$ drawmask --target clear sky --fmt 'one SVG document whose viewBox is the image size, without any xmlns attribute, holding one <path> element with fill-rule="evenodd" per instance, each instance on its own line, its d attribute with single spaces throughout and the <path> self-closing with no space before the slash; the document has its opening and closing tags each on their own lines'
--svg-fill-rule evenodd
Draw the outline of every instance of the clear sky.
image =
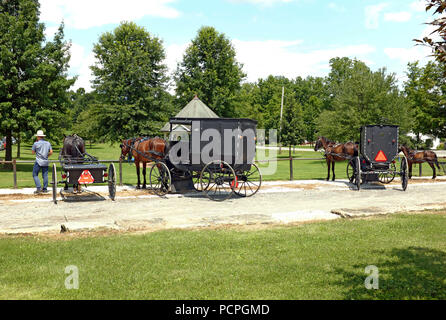
<svg viewBox="0 0 446 320">
<path fill-rule="evenodd" d="M 237 52 L 237 60 L 243 64 L 249 82 L 272 75 L 281 75 L 291 78 L 298 76 L 326 76 L 329 70 L 329 59 L 338 56 L 346 56 L 364 61 L 374 70 L 385 66 L 389 72 L 395 72 L 399 81 L 404 81 L 406 66 L 409 61 L 419 60 L 425 63 L 430 52 L 428 48 L 415 46 L 413 40 L 429 33 L 433 29 L 423 23 L 432 20 L 432 12 L 425 13 L 424 0 L 242 0 L 41 0 L 41 18 L 47 27 L 47 37 L 51 38 L 62 20 L 65 24 L 66 39 L 72 41 L 70 75 L 80 76 L 75 88 L 82 87 L 89 89 L 91 76 L 89 68 L 94 62 L 92 47 L 102 33 L 113 30 L 123 21 L 132 21 L 145 28 L 152 34 L 163 40 L 167 56 L 166 62 L 170 71 L 174 70 L 186 48 L 201 26 L 213 26 L 231 40 Z"/>
</svg>

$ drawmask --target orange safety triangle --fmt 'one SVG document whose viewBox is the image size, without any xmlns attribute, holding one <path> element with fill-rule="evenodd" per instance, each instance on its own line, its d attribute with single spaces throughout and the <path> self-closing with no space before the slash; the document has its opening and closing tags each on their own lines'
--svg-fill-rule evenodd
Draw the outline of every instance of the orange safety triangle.
<svg viewBox="0 0 446 320">
<path fill-rule="evenodd" d="M 388 160 L 385 154 L 381 149 L 376 156 L 375 159 L 375 161 L 380 162 L 386 162 Z"/>
<path fill-rule="evenodd" d="M 77 181 L 81 184 L 92 184 L 94 181 L 94 179 L 90 172 L 88 170 L 84 170 Z"/>
</svg>

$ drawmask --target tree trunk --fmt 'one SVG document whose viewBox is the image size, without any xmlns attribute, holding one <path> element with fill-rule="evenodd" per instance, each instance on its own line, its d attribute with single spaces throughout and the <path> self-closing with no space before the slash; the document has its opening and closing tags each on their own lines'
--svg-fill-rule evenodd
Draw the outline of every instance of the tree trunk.
<svg viewBox="0 0 446 320">
<path fill-rule="evenodd" d="M 17 159 L 19 159 L 21 155 L 21 142 L 20 133 L 17 133 L 17 139 L 16 137 L 17 145 Z"/>
<path fill-rule="evenodd" d="M 11 130 L 7 130 L 6 139 L 6 144 L 5 157 L 5 161 L 12 161 L 12 134 Z M 12 164 L 5 164 L 5 168 L 10 169 L 12 169 Z"/>
</svg>

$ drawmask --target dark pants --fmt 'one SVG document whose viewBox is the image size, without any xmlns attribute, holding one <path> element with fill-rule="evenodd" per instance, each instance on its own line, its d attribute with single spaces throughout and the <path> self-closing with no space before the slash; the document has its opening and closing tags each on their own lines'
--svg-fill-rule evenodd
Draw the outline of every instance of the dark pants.
<svg viewBox="0 0 446 320">
<path fill-rule="evenodd" d="M 33 176 L 37 190 L 41 190 L 41 185 L 40 180 L 38 176 L 40 170 L 42 170 L 43 184 L 43 190 L 47 190 L 48 184 L 48 171 L 49 167 L 47 166 L 40 166 L 36 161 L 33 168 Z"/>
</svg>

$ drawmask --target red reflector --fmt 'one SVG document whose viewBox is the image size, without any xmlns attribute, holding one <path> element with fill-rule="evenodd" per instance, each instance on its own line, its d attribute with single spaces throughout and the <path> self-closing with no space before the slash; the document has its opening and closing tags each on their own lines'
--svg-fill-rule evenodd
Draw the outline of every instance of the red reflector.
<svg viewBox="0 0 446 320">
<path fill-rule="evenodd" d="M 94 182 L 94 179 L 89 170 L 84 170 L 77 181 L 81 184 L 90 184 Z"/>
<path fill-rule="evenodd" d="M 362 160 L 362 163 L 365 164 L 367 162 L 364 160 Z"/>
<path fill-rule="evenodd" d="M 108 173 L 104 173 L 104 177 L 108 177 Z"/>
<path fill-rule="evenodd" d="M 62 174 L 62 178 L 64 179 L 68 176 L 66 174 Z"/>
<path fill-rule="evenodd" d="M 375 159 L 375 161 L 380 162 L 386 162 L 388 160 L 386 156 L 382 150 L 380 150 L 376 156 Z"/>
</svg>

